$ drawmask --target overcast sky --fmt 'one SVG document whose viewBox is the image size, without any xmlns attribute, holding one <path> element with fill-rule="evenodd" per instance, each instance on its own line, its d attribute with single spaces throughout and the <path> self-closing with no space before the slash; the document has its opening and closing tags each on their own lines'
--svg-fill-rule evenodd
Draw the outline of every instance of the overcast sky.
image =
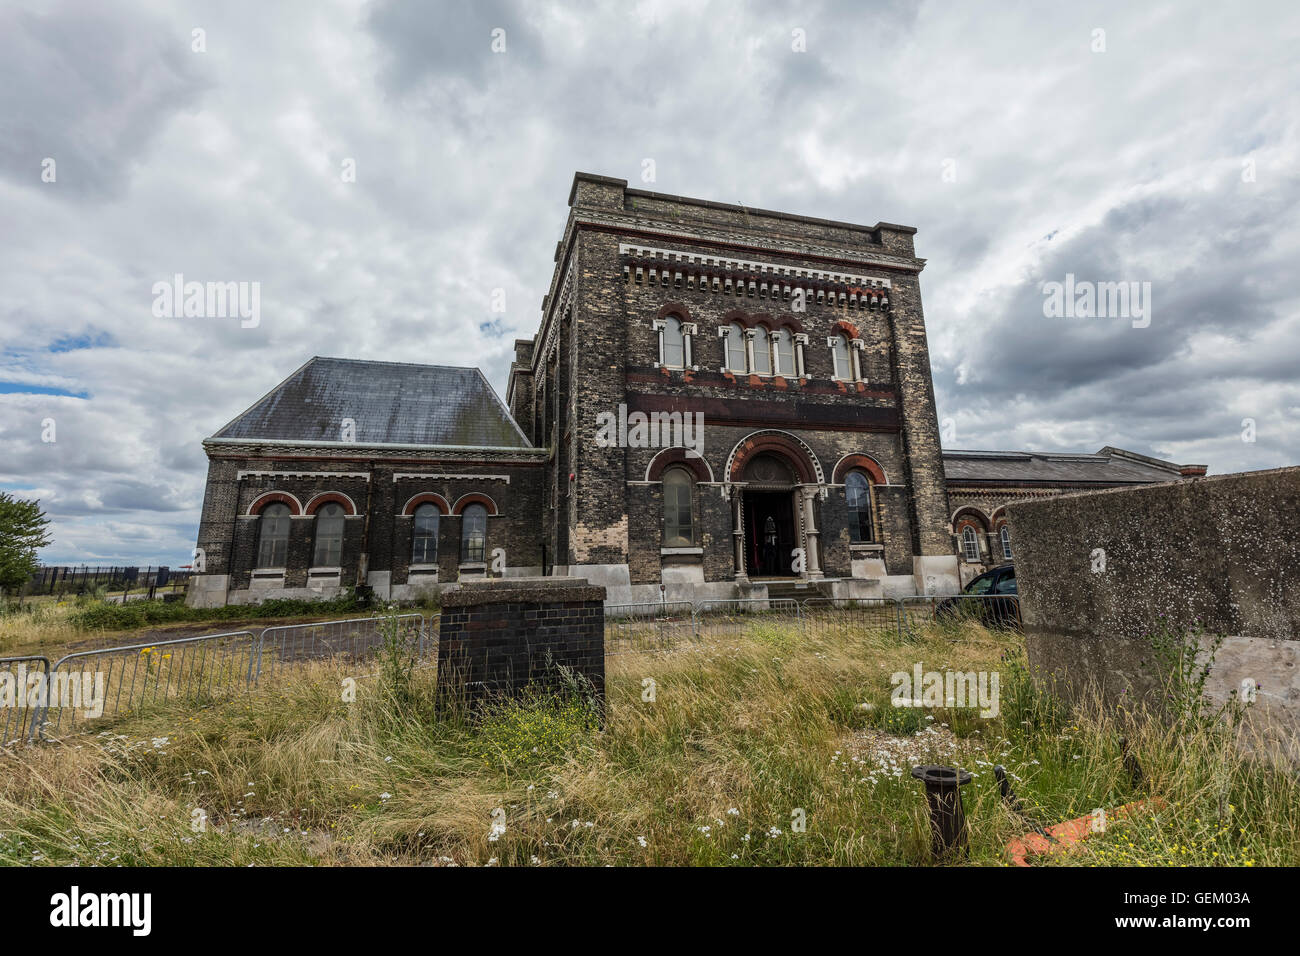
<svg viewBox="0 0 1300 956">
<path fill-rule="evenodd" d="M 54 521 L 47 562 L 187 564 L 195 539 L 206 468 L 200 442 L 314 354 L 481 367 L 503 395 L 513 339 L 535 333 L 575 169 L 624 178 L 640 188 L 868 224 L 884 221 L 914 225 L 940 418 L 951 421 L 946 446 L 1093 452 L 1107 443 L 1224 472 L 1300 463 L 1300 221 L 1299 7 L 1294 3 L 1043 4 L 819 3 L 408 3 L 381 2 L 3 3 L 0 43 L 0 489 L 39 499 Z M 156 317 L 154 284 L 179 273 L 191 281 L 260 282 L 260 320 Z M 1150 282 L 1151 319 L 1045 317 L 1044 282 Z M 492 289 L 505 289 L 506 312 L 492 312 Z"/>
</svg>

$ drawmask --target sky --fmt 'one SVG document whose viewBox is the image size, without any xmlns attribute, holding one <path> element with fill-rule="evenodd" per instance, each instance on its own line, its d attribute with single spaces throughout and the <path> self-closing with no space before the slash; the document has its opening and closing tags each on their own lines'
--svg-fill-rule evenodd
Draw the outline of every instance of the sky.
<svg viewBox="0 0 1300 956">
<path fill-rule="evenodd" d="M 1223 473 L 1300 464 L 1300 163 L 1300 6 L 1293 3 L 721 3 L 301 2 L 5 2 L 0 5 L 0 490 L 40 501 L 53 523 L 46 563 L 188 564 L 194 544 L 206 470 L 202 442 L 313 355 L 479 366 L 503 396 L 514 339 L 535 334 L 575 170 L 623 178 L 637 188 L 858 223 L 913 225 L 945 447 L 1090 452 L 1109 444 Z M 158 282 L 257 283 L 258 317 L 189 316 L 159 306 Z M 1076 283 L 1137 283 L 1147 317 L 1050 315 L 1045 287 Z"/>
</svg>

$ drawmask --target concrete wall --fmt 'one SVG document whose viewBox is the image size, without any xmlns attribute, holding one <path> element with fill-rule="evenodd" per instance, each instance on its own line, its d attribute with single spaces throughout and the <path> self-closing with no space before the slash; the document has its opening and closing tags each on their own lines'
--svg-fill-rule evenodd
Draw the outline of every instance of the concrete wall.
<svg viewBox="0 0 1300 956">
<path fill-rule="evenodd" d="M 1148 696 L 1156 683 L 1155 661 L 1147 636 L 1165 626 L 1228 636 L 1209 681 L 1208 695 L 1220 701 L 1247 679 L 1258 683 L 1257 724 L 1272 724 L 1277 739 L 1294 749 L 1300 726 L 1300 540 L 1295 529 L 1300 510 L 1300 466 L 1021 502 L 1008 506 L 1030 665 L 1042 675 L 1057 674 L 1067 691 L 1077 691 L 1092 679 L 1112 701 L 1124 694 Z"/>
</svg>

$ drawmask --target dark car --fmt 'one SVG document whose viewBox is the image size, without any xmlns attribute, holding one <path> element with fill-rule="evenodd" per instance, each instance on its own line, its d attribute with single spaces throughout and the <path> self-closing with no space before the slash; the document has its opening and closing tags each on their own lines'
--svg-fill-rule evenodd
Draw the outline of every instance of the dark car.
<svg viewBox="0 0 1300 956">
<path fill-rule="evenodd" d="M 948 620 L 964 617 L 975 619 L 987 626 L 1020 629 L 1021 625 L 1015 567 L 1009 563 L 994 568 L 979 575 L 967 584 L 961 593 L 972 597 L 952 597 L 942 600 L 936 605 L 935 614 L 937 619 Z"/>
</svg>

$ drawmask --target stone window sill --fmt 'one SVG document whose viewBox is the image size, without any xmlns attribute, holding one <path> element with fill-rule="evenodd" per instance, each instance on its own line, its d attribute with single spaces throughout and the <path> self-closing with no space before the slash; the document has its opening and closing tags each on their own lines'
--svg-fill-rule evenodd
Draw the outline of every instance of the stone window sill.
<svg viewBox="0 0 1300 956">
<path fill-rule="evenodd" d="M 668 547 L 659 549 L 662 556 L 673 555 L 690 555 L 703 556 L 703 547 Z"/>
</svg>

